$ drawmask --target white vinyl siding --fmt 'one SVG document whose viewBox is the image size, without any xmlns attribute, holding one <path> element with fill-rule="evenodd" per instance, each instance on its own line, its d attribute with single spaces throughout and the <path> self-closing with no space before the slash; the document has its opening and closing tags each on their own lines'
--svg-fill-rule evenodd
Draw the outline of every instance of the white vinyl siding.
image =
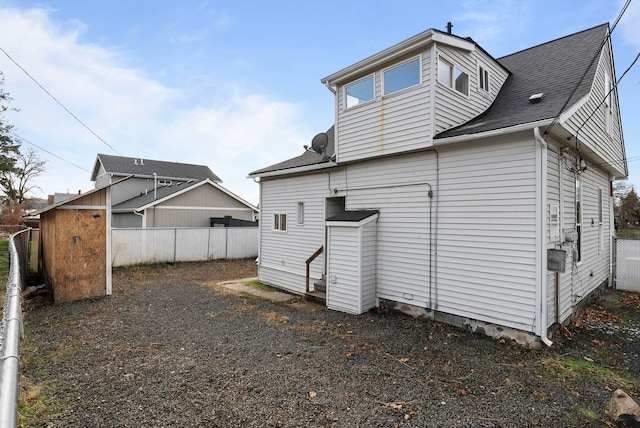
<svg viewBox="0 0 640 428">
<path fill-rule="evenodd" d="M 305 176 L 269 180 L 265 179 L 261 180 L 261 209 L 260 236 L 259 277 L 261 282 L 274 285 L 298 293 L 305 293 L 305 260 L 324 244 L 324 197 L 329 196 L 327 174 L 317 174 Z M 272 228 L 273 214 L 288 213 L 295 215 L 298 202 L 304 202 L 305 218 L 305 225 L 298 225 L 289 220 L 287 233 L 274 232 Z M 324 252 L 311 265 L 311 281 L 321 279 L 324 267 Z"/>
<path fill-rule="evenodd" d="M 380 210 L 377 224 L 376 273 L 377 295 L 380 297 L 421 307 L 429 307 L 430 259 L 430 238 L 433 239 L 434 229 L 430 227 L 430 216 L 433 222 L 435 215 L 435 201 L 428 197 L 429 190 L 435 186 L 435 155 L 431 151 L 369 161 L 349 166 L 346 170 L 348 187 L 346 204 L 347 210 L 374 209 Z"/>
<path fill-rule="evenodd" d="M 344 91 L 338 88 L 336 137 L 338 141 L 337 148 L 337 160 L 343 162 L 380 156 L 429 147 L 431 146 L 430 89 L 431 62 L 428 50 L 421 55 L 421 84 L 387 95 L 382 95 L 382 69 L 375 72 L 375 101 L 357 106 L 357 108 L 344 109 Z"/>
<path fill-rule="evenodd" d="M 361 224 L 337 225 L 331 222 L 327 222 L 328 243 L 327 304 L 328 308 L 355 314 L 360 314 L 375 306 L 376 302 L 376 287 L 375 280 L 376 258 L 376 216 L 362 220 Z"/>
<path fill-rule="evenodd" d="M 610 44 L 607 43 L 599 60 L 594 82 L 585 103 L 565 121 L 564 125 L 575 134 L 579 128 L 578 135 L 580 142 L 593 151 L 601 160 L 594 162 L 600 165 L 607 165 L 608 171 L 618 176 L 625 175 L 625 154 L 622 142 L 622 132 L 617 91 L 615 89 L 610 95 L 610 109 L 603 100 L 606 93 L 605 82 L 609 74 L 613 82 L 614 78 L 610 56 Z M 611 132 L 607 132 L 608 125 Z M 610 119 L 610 125 L 606 123 Z"/>
<path fill-rule="evenodd" d="M 610 251 L 611 239 L 609 232 L 612 220 L 610 214 L 610 198 L 604 196 L 602 202 L 603 229 L 607 231 L 599 243 L 600 226 L 598 222 L 600 198 L 599 190 L 608 188 L 608 174 L 593 165 L 580 175 L 583 196 L 582 200 L 583 220 L 581 244 L 582 248 L 582 263 L 573 263 L 572 250 L 574 244 L 566 242 L 562 248 L 567 250 L 567 259 L 566 272 L 560 274 L 559 295 L 559 322 L 566 322 L 572 315 L 577 303 L 597 287 L 609 278 Z M 562 173 L 563 191 L 564 199 L 561 204 L 564 215 L 561 236 L 564 242 L 564 233 L 576 230 L 575 221 L 576 217 L 575 208 L 575 183 L 573 174 L 563 168 Z M 552 179 L 550 175 L 549 180 L 550 187 Z"/>
<path fill-rule="evenodd" d="M 486 110 L 492 103 L 507 77 L 507 72 L 482 52 L 476 51 L 469 53 L 442 45 L 437 45 L 438 55 L 465 72 L 469 79 L 469 87 L 468 96 L 442 84 L 435 85 L 434 114 L 434 135 L 447 129 L 464 123 Z M 479 84 L 478 77 L 478 63 L 491 74 L 488 91 L 482 90 L 477 90 Z"/>
<path fill-rule="evenodd" d="M 531 134 L 520 134 L 520 138 L 510 142 L 484 141 L 440 151 L 440 191 L 438 219 L 438 309 L 445 312 L 528 331 L 534 331 L 536 312 L 536 155 L 536 144 Z"/>
</svg>

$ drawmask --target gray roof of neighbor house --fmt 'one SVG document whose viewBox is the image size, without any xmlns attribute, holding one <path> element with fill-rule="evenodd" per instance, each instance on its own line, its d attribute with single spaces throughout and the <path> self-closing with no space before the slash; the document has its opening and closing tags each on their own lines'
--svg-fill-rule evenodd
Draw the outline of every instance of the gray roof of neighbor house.
<svg viewBox="0 0 640 428">
<path fill-rule="evenodd" d="M 153 205 L 167 199 L 171 199 L 172 195 L 203 185 L 207 185 L 206 183 L 216 188 L 220 191 L 224 193 L 257 212 L 258 210 L 256 207 L 211 180 L 206 179 L 200 180 L 190 180 L 186 182 L 181 182 L 167 186 L 159 186 L 155 192 L 152 190 L 115 205 L 112 208 L 112 212 L 128 212 Z"/>
<path fill-rule="evenodd" d="M 137 176 L 153 177 L 154 172 L 159 178 L 168 179 L 179 179 L 183 180 L 196 179 L 209 179 L 214 182 L 223 182 L 220 178 L 212 172 L 210 168 L 204 165 L 199 165 L 155 160 L 102 154 L 98 154 L 91 177 L 91 181 L 96 181 L 100 168 L 100 164 L 105 169 L 106 173 L 111 173 L 115 175 L 124 176 L 132 175 Z"/>
<path fill-rule="evenodd" d="M 460 126 L 446 130 L 435 136 L 436 139 L 495 130 L 555 118 L 578 101 L 588 93 L 593 81 L 598 63 L 597 59 L 609 30 L 608 24 L 604 24 L 567 36 L 497 59 L 498 62 L 511 72 L 496 99 L 486 112 Z M 543 92 L 544 98 L 538 103 L 529 103 L 529 96 Z"/>
<path fill-rule="evenodd" d="M 508 77 L 500 92 L 490 107 L 480 115 L 461 125 L 444 131 L 433 137 L 439 139 L 496 130 L 555 118 L 585 96 L 590 90 L 597 66 L 597 59 L 609 30 L 609 25 L 607 23 L 499 58 L 497 62 L 511 73 Z M 250 173 L 250 176 L 309 166 L 329 162 L 334 157 L 334 134 L 332 126 L 329 131 L 331 152 L 327 146 L 327 156 L 323 156 L 312 151 L 308 151 L 299 156 Z M 529 103 L 530 95 L 544 93 L 543 99 L 538 103 Z M 463 39 L 472 42 L 470 38 Z"/>
</svg>

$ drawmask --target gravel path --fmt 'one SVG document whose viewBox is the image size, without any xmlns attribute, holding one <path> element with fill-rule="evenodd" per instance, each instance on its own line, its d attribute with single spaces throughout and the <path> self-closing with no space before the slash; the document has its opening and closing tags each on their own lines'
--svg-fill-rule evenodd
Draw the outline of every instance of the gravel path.
<svg viewBox="0 0 640 428">
<path fill-rule="evenodd" d="M 170 265 L 114 271 L 114 293 L 112 297 L 59 305 L 34 300 L 25 306 L 26 339 L 23 344 L 23 384 L 40 387 L 48 405 L 34 417 L 23 419 L 23 426 L 60 427 L 515 427 L 603 426 L 612 390 L 622 385 L 636 399 L 640 391 L 640 361 L 634 327 L 608 310 L 640 320 L 640 304 L 619 307 L 619 294 L 612 293 L 586 317 L 557 336 L 553 348 L 529 351 L 452 327 L 399 314 L 371 312 L 353 317 L 299 299 L 291 304 L 274 304 L 254 297 L 235 294 L 217 285 L 217 281 L 255 276 L 255 265 L 249 260 Z M 569 365 L 568 360 L 582 362 L 588 371 Z"/>
</svg>

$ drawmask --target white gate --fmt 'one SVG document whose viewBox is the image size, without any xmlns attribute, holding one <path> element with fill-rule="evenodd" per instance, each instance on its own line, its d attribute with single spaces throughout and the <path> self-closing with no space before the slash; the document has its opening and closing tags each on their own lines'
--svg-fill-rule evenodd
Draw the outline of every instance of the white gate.
<svg viewBox="0 0 640 428">
<path fill-rule="evenodd" d="M 615 240 L 615 247 L 616 251 L 615 258 L 616 270 L 615 268 L 616 289 L 624 291 L 640 292 L 640 240 L 630 239 L 621 239 L 619 238 Z"/>
</svg>

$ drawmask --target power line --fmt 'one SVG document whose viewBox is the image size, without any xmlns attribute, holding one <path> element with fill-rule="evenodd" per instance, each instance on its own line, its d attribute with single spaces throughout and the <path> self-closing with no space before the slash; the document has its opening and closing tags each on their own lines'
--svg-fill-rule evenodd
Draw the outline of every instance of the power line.
<svg viewBox="0 0 640 428">
<path fill-rule="evenodd" d="M 45 152 L 56 158 L 73 166 L 89 173 L 91 173 L 91 171 L 87 170 L 87 169 L 59 156 L 44 148 L 26 139 L 11 131 L 8 132 L 17 138 L 22 142 L 25 142 L 39 149 L 40 150 Z"/>
<path fill-rule="evenodd" d="M 548 125 L 542 135 L 547 135 L 550 129 L 556 124 L 559 119 L 560 115 L 565 109 L 573 96 L 579 87 L 601 52 L 603 47 L 610 38 L 614 30 L 626 11 L 632 0 L 627 0 L 625 4 L 618 15 L 613 25 L 610 30 L 602 41 L 599 48 L 595 53 L 589 64 L 585 69 L 581 77 L 577 82 L 575 86 L 556 116 L 555 115 L 552 123 Z"/>
<path fill-rule="evenodd" d="M 37 85 L 50 97 L 59 105 L 79 123 L 86 129 L 90 132 L 103 143 L 112 150 L 119 155 L 121 155 L 119 152 L 101 137 L 82 121 L 53 95 L 31 75 L 15 60 L 0 46 L 0 51 L 1 51 Z"/>
</svg>

